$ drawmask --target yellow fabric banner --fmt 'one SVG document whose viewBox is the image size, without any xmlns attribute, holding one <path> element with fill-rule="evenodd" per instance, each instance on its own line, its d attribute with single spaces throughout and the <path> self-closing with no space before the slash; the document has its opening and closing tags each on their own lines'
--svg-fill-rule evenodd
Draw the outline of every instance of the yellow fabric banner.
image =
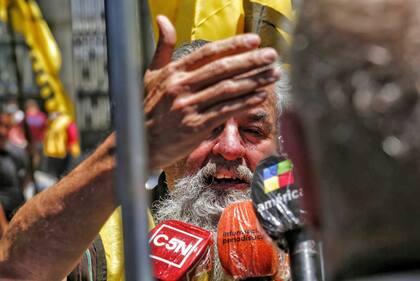
<svg viewBox="0 0 420 281">
<path fill-rule="evenodd" d="M 158 14 L 166 15 L 174 25 L 177 31 L 177 45 L 196 39 L 202 39 L 212 41 L 228 37 L 242 32 L 243 28 L 241 16 L 242 12 L 242 1 L 238 0 L 216 0 L 211 1 L 205 0 L 175 0 L 171 1 L 163 0 L 149 0 L 149 4 L 155 37 L 158 38 L 158 33 L 155 19 Z"/>
<path fill-rule="evenodd" d="M 177 45 L 196 39 L 202 39 L 212 41 L 229 37 L 244 32 L 244 18 L 247 11 L 244 11 L 244 0 L 175 0 L 171 1 L 163 0 L 149 0 L 149 4 L 155 37 L 158 38 L 158 33 L 155 19 L 157 15 L 162 14 L 167 16 L 174 25 L 177 31 Z M 288 20 L 293 21 L 294 17 L 292 6 L 292 0 L 249 0 L 249 2 L 265 6 L 270 8 L 285 16 Z"/>
</svg>

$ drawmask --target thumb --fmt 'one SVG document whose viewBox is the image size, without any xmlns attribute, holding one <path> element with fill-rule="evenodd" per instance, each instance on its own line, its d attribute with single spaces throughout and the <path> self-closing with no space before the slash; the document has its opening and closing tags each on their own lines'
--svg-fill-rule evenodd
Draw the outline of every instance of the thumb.
<svg viewBox="0 0 420 281">
<path fill-rule="evenodd" d="M 159 38 L 156 50 L 149 69 L 152 70 L 161 68 L 170 62 L 171 58 L 172 52 L 176 43 L 176 32 L 174 27 L 170 21 L 166 16 L 160 15 L 156 18 L 159 31 Z"/>
</svg>

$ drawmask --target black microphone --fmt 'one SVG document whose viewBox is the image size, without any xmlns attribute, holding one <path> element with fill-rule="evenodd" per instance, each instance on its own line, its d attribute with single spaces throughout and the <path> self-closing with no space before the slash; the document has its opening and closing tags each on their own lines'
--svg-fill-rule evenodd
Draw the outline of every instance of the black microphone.
<svg viewBox="0 0 420 281">
<path fill-rule="evenodd" d="M 301 206 L 301 202 L 303 195 L 303 191 L 296 183 L 293 169 L 293 165 L 291 161 L 281 156 L 273 155 L 260 162 L 255 171 L 251 186 L 251 196 L 259 221 L 266 232 L 278 245 L 281 248 L 289 251 L 291 268 L 292 280 L 297 281 L 318 281 L 323 280 L 321 269 L 321 258 L 319 244 L 312 236 L 312 235 L 305 225 L 305 212 Z"/>
</svg>

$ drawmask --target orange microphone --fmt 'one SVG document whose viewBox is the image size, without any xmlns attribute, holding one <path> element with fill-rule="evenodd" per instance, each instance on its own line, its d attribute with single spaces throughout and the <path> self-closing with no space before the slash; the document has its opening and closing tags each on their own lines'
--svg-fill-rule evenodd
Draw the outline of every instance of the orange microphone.
<svg viewBox="0 0 420 281">
<path fill-rule="evenodd" d="M 218 234 L 217 245 L 221 264 L 227 274 L 231 276 L 236 280 L 271 280 L 282 281 L 286 272 L 279 272 L 280 268 L 288 271 L 288 260 L 285 254 L 281 252 L 272 242 L 270 238 L 265 233 L 259 223 L 251 201 L 245 201 L 243 202 L 235 203 L 225 208 L 221 216 L 218 227 Z"/>
</svg>

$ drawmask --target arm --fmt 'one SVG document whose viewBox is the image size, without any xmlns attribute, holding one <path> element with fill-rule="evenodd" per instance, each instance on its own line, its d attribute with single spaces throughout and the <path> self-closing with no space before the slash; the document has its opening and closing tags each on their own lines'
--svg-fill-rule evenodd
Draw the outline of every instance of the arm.
<svg viewBox="0 0 420 281">
<path fill-rule="evenodd" d="M 257 50 L 260 40 L 256 35 L 243 35 L 222 41 L 209 44 L 176 62 L 170 62 L 171 53 L 176 40 L 175 31 L 168 19 L 159 16 L 158 23 L 161 34 L 154 60 L 145 77 L 145 84 L 147 95 L 144 102 L 149 148 L 150 169 L 169 165 L 185 156 L 210 134 L 213 129 L 232 116 L 259 104 L 265 100 L 266 96 L 254 90 L 272 83 L 279 77 L 274 67 L 268 67 L 277 57 L 273 49 Z M 113 134 L 86 160 L 55 186 L 41 193 L 29 202 L 17 213 L 0 245 L 0 273 L 5 276 L 44 280 L 60 280 L 75 266 L 83 252 L 89 245 L 117 204 L 113 188 L 115 163 L 115 135 Z"/>
<path fill-rule="evenodd" d="M 115 167 L 115 134 L 112 134 L 92 155 L 55 186 L 46 190 L 25 204 L 16 214 L 0 244 L 0 271 L 2 275 L 11 278 L 27 278 L 33 280 L 59 280 L 72 270 L 77 263 L 84 249 L 86 249 L 97 234 L 102 225 L 117 206 L 113 188 L 113 171 Z"/>
<path fill-rule="evenodd" d="M 6 231 L 8 225 L 8 221 L 5 214 L 2 206 L 0 202 L 0 240 L 3 236 L 3 235 Z"/>
</svg>

